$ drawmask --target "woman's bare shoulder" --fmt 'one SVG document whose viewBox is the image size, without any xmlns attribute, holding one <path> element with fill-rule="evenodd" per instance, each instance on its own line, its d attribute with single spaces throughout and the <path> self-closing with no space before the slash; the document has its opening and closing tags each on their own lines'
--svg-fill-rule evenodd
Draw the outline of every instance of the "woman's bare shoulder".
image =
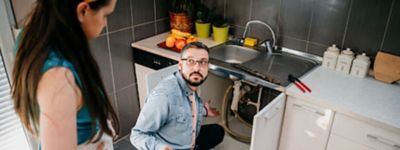
<svg viewBox="0 0 400 150">
<path fill-rule="evenodd" d="M 37 92 L 37 96 L 38 102 L 41 108 L 46 106 L 53 107 L 64 104 L 67 105 L 74 102 L 77 109 L 81 102 L 81 94 L 79 88 L 76 83 L 72 72 L 70 69 L 63 67 L 54 67 L 45 72 L 39 81 Z"/>
</svg>

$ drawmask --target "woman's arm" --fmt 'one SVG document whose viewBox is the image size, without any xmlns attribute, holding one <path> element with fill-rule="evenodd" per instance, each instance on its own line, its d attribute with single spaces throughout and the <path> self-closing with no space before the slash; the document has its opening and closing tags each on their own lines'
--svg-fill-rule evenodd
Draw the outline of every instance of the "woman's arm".
<svg viewBox="0 0 400 150">
<path fill-rule="evenodd" d="M 77 149 L 77 138 L 76 115 L 80 105 L 82 102 L 82 97 L 79 89 L 75 82 L 74 77 L 72 72 L 66 68 L 61 67 L 57 67 L 48 70 L 40 79 L 37 91 L 37 97 L 40 109 L 40 136 L 39 134 L 41 146 L 43 150 L 51 150 L 55 149 L 60 150 L 70 150 Z"/>
</svg>

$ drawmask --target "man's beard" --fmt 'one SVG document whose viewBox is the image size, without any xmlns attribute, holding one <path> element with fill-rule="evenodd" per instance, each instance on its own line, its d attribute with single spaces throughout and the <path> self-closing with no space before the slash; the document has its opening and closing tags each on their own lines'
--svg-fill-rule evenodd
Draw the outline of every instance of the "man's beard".
<svg viewBox="0 0 400 150">
<path fill-rule="evenodd" d="M 181 72 L 182 76 L 187 83 L 191 86 L 197 87 L 201 85 L 207 78 L 207 75 L 204 79 L 203 75 L 198 72 L 194 72 L 190 74 L 189 73 L 189 77 L 187 79 Z M 198 82 L 194 82 L 190 81 L 190 76 L 194 74 L 197 74 L 203 79 Z"/>
</svg>

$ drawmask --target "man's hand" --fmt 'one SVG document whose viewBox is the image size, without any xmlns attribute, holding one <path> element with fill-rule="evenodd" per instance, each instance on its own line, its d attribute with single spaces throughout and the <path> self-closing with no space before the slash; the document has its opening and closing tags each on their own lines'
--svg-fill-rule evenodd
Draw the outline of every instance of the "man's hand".
<svg viewBox="0 0 400 150">
<path fill-rule="evenodd" d="M 163 148 L 165 149 L 163 150 L 173 150 L 173 148 L 169 146 L 167 146 Z"/>
<path fill-rule="evenodd" d="M 204 105 L 206 109 L 208 114 L 207 115 L 207 116 L 212 117 L 216 117 L 220 115 L 219 110 L 218 112 L 216 108 L 212 108 L 210 105 L 211 100 L 210 100 L 205 103 L 204 104 Z"/>
<path fill-rule="evenodd" d="M 101 142 L 97 147 L 97 149 L 95 150 L 104 150 L 104 142 Z"/>
</svg>

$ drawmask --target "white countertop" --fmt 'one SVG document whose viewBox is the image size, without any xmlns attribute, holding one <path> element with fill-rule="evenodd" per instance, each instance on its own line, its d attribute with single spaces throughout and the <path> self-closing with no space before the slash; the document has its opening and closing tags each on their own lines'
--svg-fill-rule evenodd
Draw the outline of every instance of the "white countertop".
<svg viewBox="0 0 400 150">
<path fill-rule="evenodd" d="M 301 78 L 302 81 L 311 88 L 312 92 L 310 93 L 302 93 L 296 86 L 292 85 L 287 89 L 287 95 L 297 96 L 307 100 L 327 106 L 337 111 L 372 123 L 376 121 L 383 124 L 386 127 L 391 128 L 395 131 L 400 132 L 400 84 L 388 84 L 376 80 L 371 77 L 364 78 L 360 78 L 348 75 L 322 67 L 318 67 Z"/>
<path fill-rule="evenodd" d="M 166 40 L 166 39 L 170 33 L 171 32 L 166 32 L 161 34 L 132 43 L 132 47 L 147 51 L 161 56 L 176 60 L 179 60 L 181 54 L 173 51 L 158 47 L 157 44 L 162 42 Z M 219 43 L 214 42 L 211 37 L 209 38 L 198 38 L 200 42 L 201 42 L 206 45 L 210 48 L 219 44 Z"/>
</svg>

